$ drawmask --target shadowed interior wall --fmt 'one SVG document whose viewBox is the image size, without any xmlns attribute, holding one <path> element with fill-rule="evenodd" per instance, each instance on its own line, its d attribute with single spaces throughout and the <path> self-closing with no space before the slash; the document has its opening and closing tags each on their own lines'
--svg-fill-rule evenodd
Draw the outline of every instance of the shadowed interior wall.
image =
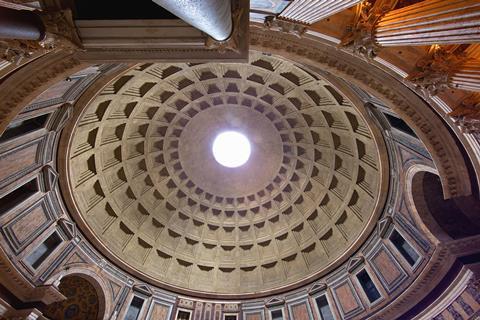
<svg viewBox="0 0 480 320">
<path fill-rule="evenodd" d="M 78 276 L 69 276 L 62 279 L 59 286 L 60 292 L 68 298 L 64 301 L 55 303 L 46 306 L 44 313 L 47 317 L 53 320 L 62 320 L 66 319 L 70 320 L 93 319 L 97 319 L 99 311 L 99 301 L 97 293 L 92 284 L 87 280 Z"/>
<path fill-rule="evenodd" d="M 439 176 L 429 172 L 420 172 L 414 176 L 413 183 L 418 187 L 414 187 L 418 192 L 413 193 L 414 200 L 418 206 L 420 215 L 426 224 L 432 229 L 436 228 L 433 224 L 437 224 L 441 229 L 444 232 L 453 239 L 459 239 L 480 234 L 480 228 L 477 221 L 473 220 L 466 215 L 458 205 L 456 201 L 451 199 L 447 200 L 443 198 Z M 474 205 L 470 208 L 464 208 L 464 210 L 475 210 Z"/>
</svg>

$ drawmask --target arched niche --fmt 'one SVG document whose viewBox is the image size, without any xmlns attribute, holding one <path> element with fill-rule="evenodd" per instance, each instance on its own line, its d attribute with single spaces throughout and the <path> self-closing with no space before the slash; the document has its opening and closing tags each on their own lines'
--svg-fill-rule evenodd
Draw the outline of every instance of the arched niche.
<svg viewBox="0 0 480 320">
<path fill-rule="evenodd" d="M 53 275 L 50 279 L 46 281 L 46 284 L 58 284 L 59 291 L 66 296 L 68 299 L 48 306 L 43 311 L 45 315 L 53 320 L 58 319 L 98 319 L 96 320 L 108 319 L 111 313 L 113 300 L 112 297 L 111 292 L 104 280 L 97 274 L 98 270 L 93 270 L 95 267 L 76 267 L 63 270 Z M 89 293 L 93 289 L 96 294 L 98 311 L 96 316 L 92 315 L 86 316 L 80 313 L 80 317 L 76 317 L 68 318 L 63 315 L 60 317 L 54 317 L 62 313 L 55 313 L 53 317 L 50 312 L 50 309 L 54 310 L 56 309 L 66 311 L 69 305 L 76 302 L 75 297 L 72 297 L 73 292 L 67 292 L 70 282 L 71 284 L 73 278 L 77 282 L 83 284 L 85 289 L 89 288 Z M 82 291 L 77 291 L 76 293 L 82 293 Z"/>
<path fill-rule="evenodd" d="M 444 199 L 440 178 L 435 169 L 422 165 L 415 165 L 408 170 L 407 175 L 407 197 L 409 200 L 411 208 L 427 231 L 438 240 L 444 242 L 475 236 L 480 234 L 480 225 L 478 217 L 480 211 L 478 201 L 471 196 L 467 197 L 461 197 L 454 199 Z"/>
<path fill-rule="evenodd" d="M 57 289 L 68 299 L 47 305 L 43 311 L 44 315 L 53 320 L 69 319 L 73 320 L 88 319 L 100 319 L 99 311 L 100 299 L 94 286 L 84 277 L 76 275 L 71 275 L 61 279 Z"/>
</svg>

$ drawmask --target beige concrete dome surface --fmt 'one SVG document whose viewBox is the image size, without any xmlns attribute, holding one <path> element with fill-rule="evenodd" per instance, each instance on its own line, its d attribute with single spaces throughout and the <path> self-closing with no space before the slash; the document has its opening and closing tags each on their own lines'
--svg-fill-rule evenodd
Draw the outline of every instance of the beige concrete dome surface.
<svg viewBox="0 0 480 320">
<path fill-rule="evenodd" d="M 353 251 L 361 245 L 372 229 L 384 204 L 388 180 L 378 140 L 359 106 L 355 106 L 329 82 L 317 74 L 278 57 L 252 52 L 249 63 L 165 64 L 144 64 L 135 66 L 103 88 L 77 117 L 68 148 L 68 190 L 61 191 L 74 202 L 74 215 L 81 228 L 117 265 L 150 282 L 181 292 L 209 296 L 248 296 L 288 289 L 316 279 L 348 259 Z M 237 168 L 226 168 L 215 161 L 212 152 L 213 139 L 222 131 L 233 130 L 243 133 L 251 142 L 251 155 L 246 164 Z"/>
</svg>

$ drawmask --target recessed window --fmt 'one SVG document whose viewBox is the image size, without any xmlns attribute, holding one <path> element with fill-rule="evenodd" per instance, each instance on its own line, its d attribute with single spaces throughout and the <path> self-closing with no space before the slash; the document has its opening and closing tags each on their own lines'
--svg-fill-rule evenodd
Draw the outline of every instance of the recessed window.
<svg viewBox="0 0 480 320">
<path fill-rule="evenodd" d="M 357 274 L 357 278 L 369 301 L 372 303 L 379 299 L 381 296 L 378 290 L 366 270 L 362 270 Z"/>
<path fill-rule="evenodd" d="M 235 315 L 225 315 L 224 320 L 237 320 L 237 316 Z"/>
<path fill-rule="evenodd" d="M 26 258 L 26 262 L 34 269 L 37 269 L 48 257 L 62 241 L 58 233 L 54 232 L 45 240 Z"/>
<path fill-rule="evenodd" d="M 177 318 L 175 319 L 180 320 L 189 320 L 190 318 L 191 313 L 186 311 L 180 310 L 179 310 L 177 314 Z"/>
<path fill-rule="evenodd" d="M 34 194 L 39 190 L 38 186 L 37 179 L 33 179 L 7 194 L 0 199 L 0 216 L 14 208 L 16 206 L 24 201 Z"/>
<path fill-rule="evenodd" d="M 283 320 L 283 311 L 281 309 L 277 310 L 271 311 L 271 316 L 272 320 Z"/>
<path fill-rule="evenodd" d="M 230 168 L 234 168 L 239 167 L 245 164 L 249 159 L 251 152 L 251 148 L 250 143 L 246 136 L 238 132 L 234 131 L 226 131 L 219 134 L 215 139 L 213 143 L 212 150 L 214 157 L 217 162 L 223 166 Z"/>
<path fill-rule="evenodd" d="M 419 258 L 419 256 L 412 246 L 401 236 L 399 232 L 394 229 L 389 238 L 392 243 L 399 252 L 411 266 L 415 265 Z"/>
<path fill-rule="evenodd" d="M 139 297 L 135 296 L 134 296 L 131 302 L 124 320 L 137 320 L 142 308 L 144 301 L 145 300 Z"/>
<path fill-rule="evenodd" d="M 401 131 L 414 137 L 417 137 L 415 133 L 410 127 L 410 126 L 401 119 L 386 113 L 384 113 L 384 114 L 392 127 Z"/>
<path fill-rule="evenodd" d="M 40 129 L 44 127 L 48 118 L 49 114 L 45 114 L 34 118 L 28 119 L 21 121 L 15 122 L 8 126 L 4 133 L 0 137 L 0 143 L 17 137 Z"/>
<path fill-rule="evenodd" d="M 334 318 L 325 295 L 323 295 L 315 299 L 320 315 L 320 319 L 323 320 L 334 320 Z"/>
</svg>

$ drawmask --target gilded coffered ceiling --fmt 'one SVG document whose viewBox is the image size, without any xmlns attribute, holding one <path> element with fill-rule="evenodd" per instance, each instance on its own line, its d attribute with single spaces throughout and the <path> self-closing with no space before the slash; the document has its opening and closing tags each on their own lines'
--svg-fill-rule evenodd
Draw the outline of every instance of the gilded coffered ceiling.
<svg viewBox="0 0 480 320">
<path fill-rule="evenodd" d="M 325 79 L 286 60 L 253 52 L 249 64 L 149 64 L 137 65 L 105 87 L 78 117 L 67 154 L 70 190 L 65 190 L 74 201 L 80 226 L 85 233 L 96 239 L 118 264 L 155 283 L 199 293 L 221 295 L 255 294 L 312 280 L 346 259 L 365 237 L 375 223 L 385 197 L 385 163 L 381 162 L 378 144 L 368 123 L 355 106 Z M 219 132 L 232 129 L 245 133 L 252 146 L 252 155 L 244 166 L 234 169 L 222 167 L 214 160 L 211 150 L 212 141 Z"/>
</svg>

